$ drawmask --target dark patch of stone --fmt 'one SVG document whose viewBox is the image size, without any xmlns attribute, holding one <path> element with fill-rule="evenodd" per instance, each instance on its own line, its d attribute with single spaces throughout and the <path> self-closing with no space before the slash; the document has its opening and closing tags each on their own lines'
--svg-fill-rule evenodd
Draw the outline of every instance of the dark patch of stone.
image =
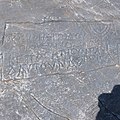
<svg viewBox="0 0 120 120">
<path fill-rule="evenodd" d="M 96 120 L 120 120 L 120 85 L 116 85 L 116 87 L 115 85 L 111 93 L 105 93 L 101 94 L 98 98 L 99 102 L 98 105 L 100 109 L 99 113 L 97 115 Z"/>
</svg>

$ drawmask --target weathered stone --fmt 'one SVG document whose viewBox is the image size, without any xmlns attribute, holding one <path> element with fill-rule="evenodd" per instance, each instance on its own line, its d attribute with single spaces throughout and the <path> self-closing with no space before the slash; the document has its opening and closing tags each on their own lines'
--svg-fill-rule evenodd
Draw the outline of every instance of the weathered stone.
<svg viewBox="0 0 120 120">
<path fill-rule="evenodd" d="M 98 101 L 98 96 L 104 92 L 109 92 L 115 85 L 119 84 L 120 58 L 120 26 L 119 19 L 120 13 L 119 0 L 53 0 L 0 0 L 0 120 L 100 120 L 96 117 L 99 110 Z M 112 103 L 108 99 L 108 103 Z"/>
</svg>

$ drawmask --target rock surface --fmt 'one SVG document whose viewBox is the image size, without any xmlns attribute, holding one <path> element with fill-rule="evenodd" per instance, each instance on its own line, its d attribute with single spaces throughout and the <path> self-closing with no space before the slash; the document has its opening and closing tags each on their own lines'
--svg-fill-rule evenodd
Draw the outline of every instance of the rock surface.
<svg viewBox="0 0 120 120">
<path fill-rule="evenodd" d="M 120 0 L 0 0 L 0 120 L 101 120 L 97 116 L 99 110 L 98 101 L 98 96 L 103 93 L 107 93 L 111 92 L 112 88 L 120 83 L 120 19 Z M 106 118 L 102 118 L 102 120 L 108 120 Z"/>
</svg>

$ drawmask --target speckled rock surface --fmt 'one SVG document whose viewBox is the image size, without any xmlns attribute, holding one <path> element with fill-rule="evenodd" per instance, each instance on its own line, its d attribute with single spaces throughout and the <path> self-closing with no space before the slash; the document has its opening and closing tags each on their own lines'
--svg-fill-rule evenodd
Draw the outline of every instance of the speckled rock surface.
<svg viewBox="0 0 120 120">
<path fill-rule="evenodd" d="M 114 86 L 120 84 L 120 6 L 120 0 L 0 0 L 0 120 L 107 120 L 106 117 L 100 118 L 96 117 L 99 111 L 98 100 L 99 95 L 103 93 L 110 93 Z M 111 112 L 108 112 L 112 117 Z"/>
</svg>

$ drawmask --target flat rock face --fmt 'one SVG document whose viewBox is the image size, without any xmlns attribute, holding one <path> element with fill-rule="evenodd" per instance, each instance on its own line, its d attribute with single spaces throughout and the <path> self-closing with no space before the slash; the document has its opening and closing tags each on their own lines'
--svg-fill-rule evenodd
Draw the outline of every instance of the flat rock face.
<svg viewBox="0 0 120 120">
<path fill-rule="evenodd" d="M 115 120 L 119 120 L 119 110 L 115 109 L 119 104 L 119 97 L 117 97 L 117 102 L 115 96 L 119 96 L 119 92 L 115 94 L 114 90 L 109 94 L 101 94 L 111 92 L 112 88 L 120 83 L 120 25 L 119 21 L 120 11 L 120 0 L 0 0 L 0 120 Z M 115 89 L 117 92 L 120 89 Z M 117 104 L 112 106 L 112 103 Z M 109 113 L 109 118 L 107 117 Z"/>
</svg>

